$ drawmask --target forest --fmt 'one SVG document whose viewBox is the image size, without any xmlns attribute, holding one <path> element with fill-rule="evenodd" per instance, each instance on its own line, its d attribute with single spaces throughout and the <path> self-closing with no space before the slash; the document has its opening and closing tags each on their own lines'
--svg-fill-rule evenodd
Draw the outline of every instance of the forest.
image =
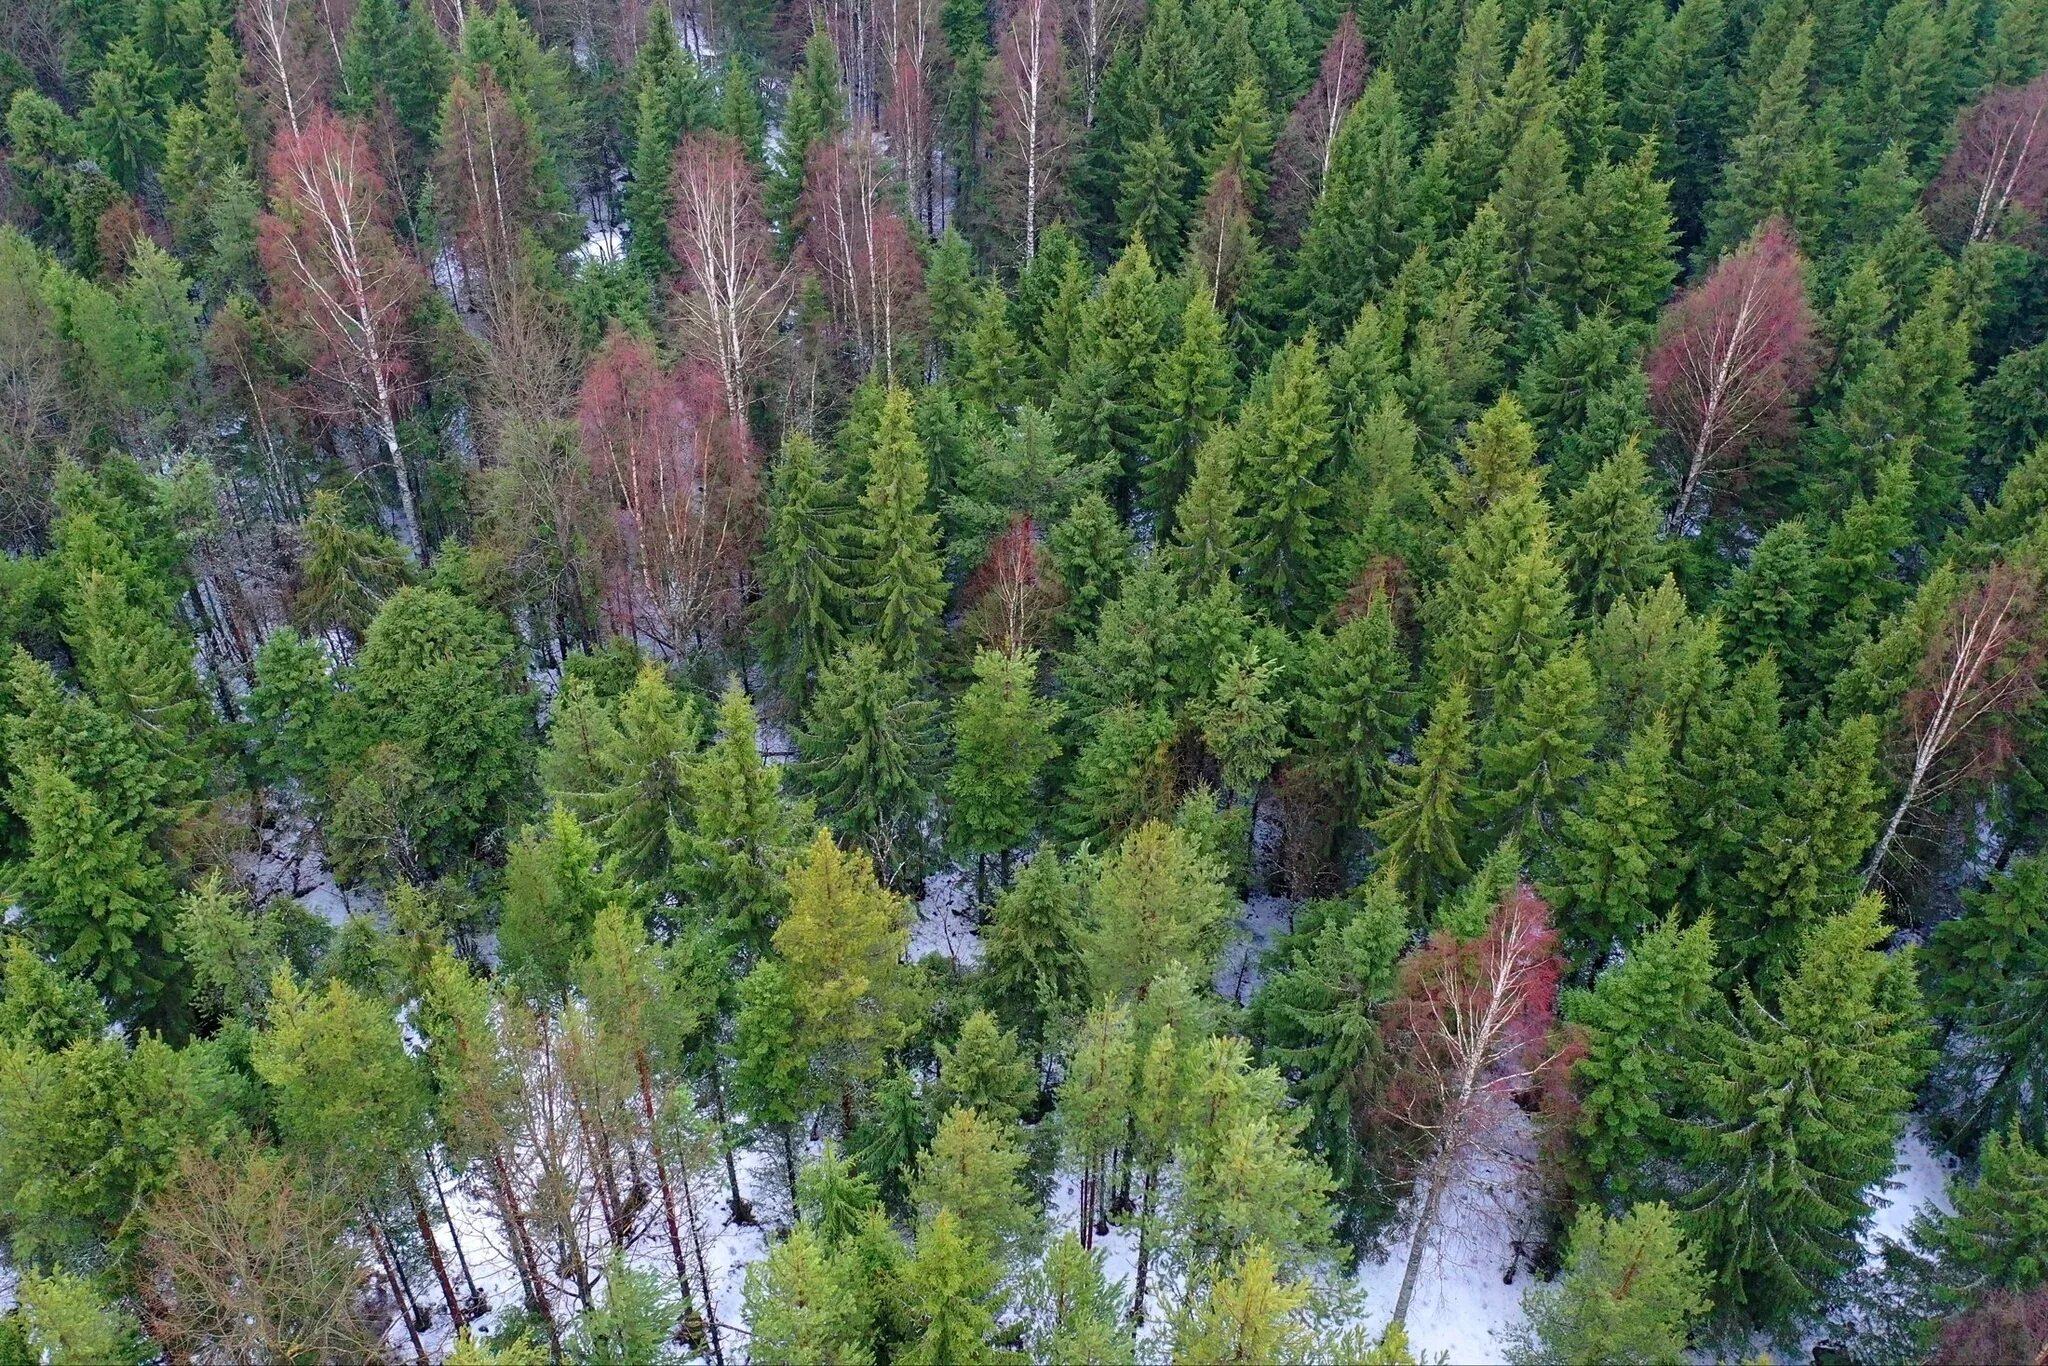
<svg viewBox="0 0 2048 1366">
<path fill-rule="evenodd" d="M 2048 1349 L 2048 51 L 2048 0 L 25 0 L 0 10 L 0 1366 L 169 1363 L 1559 1363 L 2039 1361 Z"/>
</svg>

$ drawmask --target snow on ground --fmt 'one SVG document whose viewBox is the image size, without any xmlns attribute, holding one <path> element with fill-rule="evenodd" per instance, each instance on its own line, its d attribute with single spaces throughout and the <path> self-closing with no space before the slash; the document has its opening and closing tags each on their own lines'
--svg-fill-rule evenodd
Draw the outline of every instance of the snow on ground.
<svg viewBox="0 0 2048 1366">
<path fill-rule="evenodd" d="M 913 925 L 907 957 L 913 962 L 932 955 L 945 956 L 957 965 L 971 967 L 982 959 L 982 945 L 974 914 L 974 880 L 972 870 L 954 865 L 926 879 L 924 895 L 919 902 L 917 920 Z"/>
<path fill-rule="evenodd" d="M 295 898 L 308 910 L 338 929 L 352 914 L 368 909 L 373 903 L 365 894 L 344 891 L 327 865 L 319 841 L 304 822 L 294 817 L 279 820 L 275 826 L 262 831 L 261 847 L 253 853 L 238 855 L 235 862 L 257 905 L 281 896 Z"/>
<path fill-rule="evenodd" d="M 0 1315 L 9 1312 L 15 1307 L 18 1277 L 10 1265 L 4 1258 L 0 1258 Z"/>
<path fill-rule="evenodd" d="M 1276 938 L 1289 931 L 1296 902 L 1284 897 L 1256 894 L 1247 899 L 1237 923 L 1240 933 L 1226 949 L 1212 981 L 1217 993 L 1241 1005 L 1245 1004 L 1258 989 L 1265 976 L 1264 957 Z"/>
<path fill-rule="evenodd" d="M 1862 1240 L 1867 1253 L 1876 1254 L 1884 1241 L 1905 1243 L 1907 1231 L 1914 1218 L 1929 1208 L 1945 1215 L 1954 1211 L 1946 1188 L 1954 1167 L 1954 1159 L 1939 1152 L 1926 1137 L 1917 1119 L 1910 1121 L 1897 1144 L 1894 1173 L 1882 1192 L 1873 1192 L 1879 1206 Z"/>
<path fill-rule="evenodd" d="M 617 263 L 624 260 L 623 232 L 617 227 L 601 227 L 593 224 L 587 236 L 571 253 L 572 260 L 579 266 L 589 263 Z"/>
<path fill-rule="evenodd" d="M 1518 1266 L 1510 1284 L 1506 1280 L 1513 1248 L 1529 1206 L 1518 1163 L 1510 1156 L 1482 1156 L 1472 1161 L 1445 1195 L 1437 1227 L 1425 1248 L 1407 1320 L 1408 1341 L 1420 1360 L 1442 1358 L 1457 1364 L 1504 1361 L 1508 1334 L 1524 1321 L 1520 1300 L 1532 1277 L 1526 1266 Z M 1362 1263 L 1356 1282 L 1365 1291 L 1364 1322 L 1377 1334 L 1391 1319 L 1410 1248 L 1410 1236 L 1403 1231 L 1380 1256 Z M 1533 1149 L 1534 1135 L 1530 1121 L 1518 1111 L 1511 1119 L 1513 1147 Z"/>
</svg>

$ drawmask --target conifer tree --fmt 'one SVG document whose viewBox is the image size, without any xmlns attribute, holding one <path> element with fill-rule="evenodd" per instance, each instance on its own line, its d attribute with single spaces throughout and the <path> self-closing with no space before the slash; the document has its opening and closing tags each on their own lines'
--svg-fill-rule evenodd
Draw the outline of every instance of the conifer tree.
<svg viewBox="0 0 2048 1366">
<path fill-rule="evenodd" d="M 1672 847 L 1675 830 L 1671 799 L 1671 744 L 1661 715 L 1634 732 L 1622 753 L 1593 776 L 1581 800 L 1563 813 L 1544 891 L 1555 908 L 1573 956 L 1585 971 L 1596 967 L 1618 949 L 1626 951 L 1646 925 L 1667 909 L 1677 881 Z"/>
<path fill-rule="evenodd" d="M 1306 1279 L 1286 1281 L 1269 1249 L 1255 1245 L 1246 1249 L 1230 1266 L 1210 1272 L 1199 1290 L 1188 1298 L 1172 1326 L 1173 1359 L 1186 1361 L 1303 1363 L 1324 1359 L 1327 1348 L 1311 1328 L 1312 1287 Z"/>
<path fill-rule="evenodd" d="M 1304 637 L 1292 746 L 1297 756 L 1345 792 L 1343 815 L 1351 820 L 1383 795 L 1389 762 L 1409 734 L 1415 703 L 1411 681 L 1412 667 L 1401 645 L 1387 597 L 1376 594 L 1367 609 L 1328 633 L 1316 632 Z"/>
<path fill-rule="evenodd" d="M 793 1199 L 798 1183 L 794 1128 L 823 1097 L 808 1066 L 790 976 L 781 963 L 771 958 L 759 962 L 739 984 L 740 1005 L 735 1020 L 733 1050 L 735 1099 L 754 1124 L 771 1128 L 777 1135 Z"/>
<path fill-rule="evenodd" d="M 701 724 L 697 707 L 678 693 L 659 664 L 643 663 L 618 702 L 615 723 L 597 751 L 600 785 L 588 800 L 591 832 L 602 840 L 606 853 L 624 876 L 656 886 L 670 873 L 675 829 L 686 826 L 692 803 L 692 768 L 700 747 Z"/>
<path fill-rule="evenodd" d="M 1735 894 L 1731 885 L 1760 829 L 1775 807 L 1775 788 L 1786 743 L 1780 726 L 1781 692 L 1775 659 L 1768 655 L 1740 672 L 1726 685 L 1695 724 L 1678 761 L 1674 794 L 1680 845 L 1687 850 L 1689 903 L 1705 909 L 1722 905 Z"/>
<path fill-rule="evenodd" d="M 1399 765 L 1389 779 L 1387 804 L 1368 822 L 1381 841 L 1383 862 L 1411 892 L 1417 905 L 1431 904 L 1444 884 L 1460 879 L 1469 870 L 1461 849 L 1469 827 L 1470 784 L 1473 776 L 1474 759 L 1469 695 L 1462 680 L 1455 680 L 1435 702 L 1411 764 Z"/>
<path fill-rule="evenodd" d="M 1026 1156 L 1011 1145 L 1011 1126 L 969 1106 L 951 1109 L 940 1121 L 927 1149 L 918 1156 L 911 1188 L 912 1202 L 927 1222 L 944 1209 L 957 1218 L 961 1235 L 991 1254 L 1006 1251 L 1030 1233 L 1037 1217 L 1020 1179 Z"/>
<path fill-rule="evenodd" d="M 1040 850 L 996 900 L 984 941 L 984 965 L 991 1000 L 998 1017 L 1042 1048 L 1081 1007 L 1088 977 L 1082 944 L 1085 865 L 1062 859 L 1054 849 Z"/>
<path fill-rule="evenodd" d="M 839 83 L 840 61 L 835 45 L 823 25 L 815 26 L 803 49 L 802 63 L 790 83 L 782 119 L 774 172 L 770 179 L 767 199 L 771 216 L 793 237 L 794 216 L 803 193 L 808 159 L 814 147 L 832 140 L 845 124 L 845 99 Z"/>
<path fill-rule="evenodd" d="M 800 1222 L 787 1239 L 771 1246 L 766 1257 L 748 1267 L 743 1298 L 750 1358 L 766 1361 L 843 1362 L 858 1358 L 859 1312 L 856 1303 L 857 1288 L 849 1285 L 844 1270 L 829 1257 L 817 1234 Z"/>
<path fill-rule="evenodd" d="M 1924 1066 L 1921 1004 L 1910 959 L 1882 953 L 1886 931 L 1878 898 L 1862 897 L 1841 913 L 1812 922 L 1783 976 L 1770 1010 L 1749 990 L 1740 997 L 1736 1023 L 1696 1083 L 1707 1113 L 1687 1165 L 1699 1184 L 1686 1198 L 1686 1227 L 1715 1283 L 1717 1303 L 1765 1323 L 1781 1322 L 1806 1310 L 1830 1280 L 1860 1255 L 1856 1234 L 1872 1210 L 1867 1190 L 1893 1169 L 1895 1142 Z M 1801 1080 L 1788 1092 L 1785 1077 Z"/>
<path fill-rule="evenodd" d="M 1090 924 L 1086 942 L 1092 987 L 1119 1000 L 1138 995 L 1171 963 L 1178 962 L 1199 973 L 1207 973 L 1221 944 L 1232 902 L 1224 885 L 1222 869 L 1181 831 L 1151 819 L 1125 836 L 1105 862 L 1089 900 Z"/>
<path fill-rule="evenodd" d="M 1525 1292 L 1524 1305 L 1529 1320 L 1521 1341 L 1511 1350 L 1511 1360 L 1551 1362 L 1666 1362 L 1684 1359 L 1693 1326 L 1707 1313 L 1706 1285 L 1697 1254 L 1685 1242 L 1677 1218 L 1667 1205 L 1637 1204 L 1622 1218 L 1611 1218 L 1595 1208 L 1582 1211 L 1572 1225 L 1564 1271 L 1558 1279 Z"/>
<path fill-rule="evenodd" d="M 729 678 L 718 704 L 715 740 L 686 771 L 691 814 L 688 829 L 675 831 L 675 881 L 707 918 L 757 954 L 762 952 L 781 912 L 784 897 L 783 872 L 799 845 L 803 818 L 781 793 L 781 769 L 761 756 L 754 708 L 737 676 Z"/>
<path fill-rule="evenodd" d="M 1560 541 L 1578 612 L 1596 618 L 1624 598 L 1653 587 L 1663 577 L 1665 552 L 1658 540 L 1660 521 L 1657 505 L 1647 488 L 1647 467 L 1636 442 L 1631 438 L 1611 457 L 1598 466 L 1565 501 L 1560 512 Z"/>
<path fill-rule="evenodd" d="M 1231 400 L 1235 379 L 1231 355 L 1225 344 L 1223 320 L 1207 292 L 1193 289 L 1181 317 L 1177 343 L 1159 366 L 1149 407 L 1148 462 L 1144 471 L 1145 503 L 1164 524 L 1196 475 L 1197 453 L 1220 423 Z"/>
<path fill-rule="evenodd" d="M 1335 335 L 1357 316 L 1360 306 L 1390 283 L 1410 249 L 1409 204 L 1413 137 L 1393 75 L 1383 70 L 1374 74 L 1345 118 L 1331 149 L 1323 192 L 1312 208 L 1297 259 L 1294 289 L 1312 323 Z"/>
<path fill-rule="evenodd" d="M 1078 636 L 1094 626 L 1101 618 L 1104 607 L 1116 595 L 1133 558 L 1134 542 L 1106 499 L 1097 493 L 1078 498 L 1065 517 L 1052 527 L 1046 542 L 1066 596 L 1060 623 Z"/>
<path fill-rule="evenodd" d="M 1155 123 L 1149 134 L 1132 142 L 1126 150 L 1120 177 L 1122 188 L 1116 204 L 1117 222 L 1123 242 L 1146 248 L 1153 259 L 1169 266 L 1177 259 L 1190 214 L 1186 187 L 1189 173 L 1167 133 Z"/>
<path fill-rule="evenodd" d="M 915 1253 L 903 1270 L 904 1288 L 916 1334 L 897 1358 L 908 1366 L 980 1366 L 1000 1360 L 991 1342 L 1001 1301 L 998 1292 L 1000 1265 L 971 1237 L 959 1216 L 944 1207 L 919 1230 Z"/>
<path fill-rule="evenodd" d="M 789 871 L 789 912 L 773 936 L 774 949 L 782 960 L 796 1008 L 796 1035 L 825 1094 L 837 1095 L 846 1127 L 850 1130 L 856 1089 L 880 1074 L 882 1054 L 902 1039 L 909 985 L 901 958 L 908 941 L 909 913 L 903 900 L 877 883 L 873 865 L 865 854 L 842 852 L 822 830 Z"/>
<path fill-rule="evenodd" d="M 1082 1018 L 1074 1034 L 1061 1085 L 1058 1111 L 1062 1124 L 1062 1161 L 1078 1178 L 1078 1236 L 1085 1248 L 1093 1248 L 1094 1239 L 1107 1231 L 1107 1192 L 1111 1156 L 1125 1140 L 1133 1119 L 1132 1100 L 1137 1057 L 1130 1010 L 1106 998 Z"/>
<path fill-rule="evenodd" d="M 508 855 L 504 908 L 499 931 L 501 958 L 509 974 L 528 973 L 539 993 L 555 997 L 567 989 L 575 963 L 584 956 L 590 931 L 602 909 L 630 900 L 632 893 L 604 866 L 601 846 L 567 808 L 558 805 L 551 810 L 545 824 L 528 827 Z"/>
<path fill-rule="evenodd" d="M 796 739 L 800 758 L 798 775 L 836 825 L 865 846 L 892 878 L 915 870 L 922 860 L 921 826 L 936 780 L 935 704 L 914 696 L 912 681 L 905 673 L 889 668 L 877 646 L 860 642 L 841 652 L 825 669 Z"/>
<path fill-rule="evenodd" d="M 1585 1048 L 1571 1070 L 1579 1108 L 1575 1129 L 1579 1154 L 1595 1187 L 1612 1198 L 1628 1198 L 1655 1182 L 1655 1173 L 1683 1147 L 1683 1119 L 1692 1111 L 1695 1099 L 1687 1078 L 1702 1056 L 1693 1041 L 1718 998 L 1713 986 L 1714 952 L 1710 917 L 1685 926 L 1669 917 L 1638 940 L 1628 955 L 1602 972 L 1591 990 L 1569 995 L 1564 1013 L 1584 1032 Z"/>
<path fill-rule="evenodd" d="M 1787 969 L 1810 925 L 1846 907 L 1861 886 L 1861 863 L 1877 833 L 1879 792 L 1874 779 L 1876 727 L 1867 715 L 1848 720 L 1820 740 L 1785 777 L 1773 813 L 1762 826 L 1736 877 L 1740 892 L 1722 910 L 1723 944 L 1732 960 L 1747 966 L 1762 982 Z"/>
<path fill-rule="evenodd" d="M 1207 701 L 1200 709 L 1202 740 L 1216 760 L 1225 786 L 1247 798 L 1254 807 L 1260 786 L 1287 750 L 1289 708 L 1285 700 L 1273 694 L 1277 667 L 1262 657 L 1256 640 L 1243 653 L 1224 662 Z"/>
<path fill-rule="evenodd" d="M 971 308 L 972 322 L 961 337 L 955 362 L 958 372 L 957 384 L 965 397 L 999 413 L 1014 407 L 1023 396 L 1026 360 L 1020 340 L 1010 321 L 1010 304 L 1000 288 L 992 282 L 981 291 Z"/>
<path fill-rule="evenodd" d="M 1118 1287 L 1107 1278 L 1103 1254 L 1085 1248 L 1071 1230 L 1057 1238 L 1030 1271 L 1019 1297 L 1019 1308 L 1026 1323 L 1026 1350 L 1034 1360 L 1118 1362 L 1135 1360 L 1135 1345 Z"/>
<path fill-rule="evenodd" d="M 1328 538 L 1330 493 L 1326 481 L 1335 450 L 1330 386 L 1314 333 L 1282 351 L 1261 383 L 1260 397 L 1248 404 L 1237 429 L 1236 464 L 1244 495 L 1246 585 L 1277 620 L 1300 627 L 1320 613 L 1326 592 L 1320 553 Z"/>
<path fill-rule="evenodd" d="M 1203 592 L 1235 580 L 1244 565 L 1243 482 L 1237 466 L 1238 435 L 1234 428 L 1224 428 L 1213 432 L 1194 455 L 1192 477 L 1174 509 L 1174 535 L 1169 549 L 1175 573 L 1190 593 Z"/>
<path fill-rule="evenodd" d="M 1601 734 L 1597 692 L 1590 664 L 1583 649 L 1573 647 L 1551 658 L 1532 676 L 1515 708 L 1492 719 L 1479 739 L 1479 811 L 1490 829 L 1505 835 L 1545 836 L 1556 827 L 1559 813 L 1593 765 L 1592 751 Z"/>
<path fill-rule="evenodd" d="M 883 403 L 879 426 L 868 454 L 868 476 L 861 500 L 862 521 L 861 554 L 857 570 L 860 611 L 890 667 L 913 671 L 926 659 L 939 633 L 946 596 L 936 514 L 925 510 L 931 470 L 913 424 L 909 394 L 893 387 Z"/>
<path fill-rule="evenodd" d="M 2037 968 L 2044 950 L 2037 929 L 2048 908 L 2048 859 L 2038 854 L 2016 859 L 1983 887 L 1963 892 L 1964 913 L 1936 928 L 1927 956 L 1930 1000 L 1942 1018 L 1953 1022 L 1954 1033 L 1936 1071 L 1935 1088 L 1943 1118 L 1960 1143 L 1966 1144 L 2016 1125 L 2024 1140 L 2037 1146 L 2048 1139 L 2048 1120 L 2036 1100 L 2038 1083 L 2048 1065 L 2048 1032 L 2042 1029 L 2041 997 L 2048 980 Z"/>
<path fill-rule="evenodd" d="M 2025 1140 L 2015 1122 L 2003 1132 L 1991 1132 L 1979 1150 L 1977 1178 L 1973 1183 L 1952 1183 L 1953 1214 L 1933 1217 L 1930 1240 L 1954 1268 L 1967 1276 L 1971 1289 L 1987 1286 L 2013 1290 L 2039 1285 L 2048 1255 L 2048 1157 Z"/>
<path fill-rule="evenodd" d="M 987 854 L 1002 854 L 1006 874 L 1010 852 L 1026 843 L 1037 826 L 1043 805 L 1039 788 L 1043 769 L 1059 752 L 1055 733 L 1061 710 L 1059 703 L 1037 696 L 1037 652 L 1014 653 L 985 649 L 976 652 L 973 682 L 962 695 L 952 716 L 953 762 L 947 781 L 950 839 L 957 849 L 977 856 L 977 882 L 981 882 Z"/>
<path fill-rule="evenodd" d="M 763 658 L 788 695 L 801 700 L 837 647 L 852 617 L 852 539 L 844 490 L 828 473 L 816 443 L 799 431 L 787 436 L 771 476 L 767 523 L 759 562 L 762 593 L 758 614 Z"/>
<path fill-rule="evenodd" d="M 1029 1058 L 1022 1053 L 1015 1033 L 1002 1030 L 993 1015 L 982 1009 L 967 1017 L 953 1046 L 935 1045 L 940 1077 L 933 1093 L 934 1110 L 942 1114 L 949 1109 L 973 1108 L 988 1122 L 999 1127 L 1015 1122 L 1037 1097 L 1038 1078 Z"/>
</svg>

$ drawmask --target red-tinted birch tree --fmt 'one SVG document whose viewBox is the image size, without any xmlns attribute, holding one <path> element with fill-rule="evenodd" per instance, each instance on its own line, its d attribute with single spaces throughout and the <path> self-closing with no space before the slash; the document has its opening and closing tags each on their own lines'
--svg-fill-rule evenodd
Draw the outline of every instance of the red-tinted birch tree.
<svg viewBox="0 0 2048 1366">
<path fill-rule="evenodd" d="M 283 131 L 300 134 L 319 109 L 321 94 L 328 81 L 330 61 L 315 14 L 315 0 L 243 0 L 237 20 L 243 47 L 255 81 Z"/>
<path fill-rule="evenodd" d="M 994 91 L 996 135 L 993 151 L 997 187 L 1016 207 L 1022 240 L 1022 259 L 1027 264 L 1035 257 L 1039 230 L 1047 207 L 1057 195 L 1058 179 L 1069 140 L 1065 114 L 1064 57 L 1054 0 L 1015 0 L 1004 26 L 999 47 L 1000 74 Z"/>
<path fill-rule="evenodd" d="M 2015 209 L 2026 215 L 2028 228 L 2038 228 L 2040 215 L 2048 204 L 2048 73 L 2043 73 L 2023 86 L 1994 88 L 1959 118 L 1957 143 L 1928 192 L 1931 213 L 1946 235 L 1968 243 L 1982 241 L 2012 226 Z"/>
<path fill-rule="evenodd" d="M 1653 409 L 1668 435 L 1667 448 L 1677 495 L 1664 523 L 1667 533 L 1688 528 L 1696 508 L 1739 478 L 1752 451 L 1787 438 L 1796 408 L 1816 376 L 1819 357 L 1803 279 L 1803 261 L 1784 220 L 1774 217 L 1738 252 L 1718 262 L 1702 282 L 1684 291 L 1666 308 L 1656 340 L 1644 361 Z"/>
<path fill-rule="evenodd" d="M 413 551 L 424 556 L 425 542 L 397 421 L 410 400 L 411 311 L 423 285 L 419 270 L 392 237 L 387 192 L 359 127 L 321 112 L 309 116 L 302 131 L 280 130 L 271 159 L 272 211 L 262 218 L 259 250 L 272 286 L 277 314 L 286 326 L 302 330 L 313 343 L 313 369 L 330 410 L 367 426 L 380 442 L 393 468 L 405 533 Z"/>
<path fill-rule="evenodd" d="M 1446 1193 L 1468 1161 L 1484 1152 L 1499 1152 L 1517 1111 L 1516 1096 L 1546 1090 L 1563 1057 L 1551 1044 L 1559 986 L 1565 968 L 1547 905 L 1525 883 L 1510 890 L 1495 910 L 1483 936 L 1464 942 L 1441 930 L 1403 964 L 1400 986 L 1382 1021 L 1387 1053 L 1396 1067 L 1385 1098 L 1386 1118 L 1413 1142 L 1417 1161 L 1416 1216 L 1392 1322 L 1403 1323 L 1411 1302 L 1423 1254 L 1438 1221 Z"/>
<path fill-rule="evenodd" d="M 922 267 L 909 231 L 891 200 L 888 170 L 871 126 L 861 125 L 812 152 L 804 195 L 803 253 L 822 282 L 844 344 L 860 370 L 881 366 L 886 380 L 893 382 L 893 358 L 898 341 L 914 328 L 921 295 Z"/>
<path fill-rule="evenodd" d="M 677 292 L 679 332 L 685 351 L 712 370 L 719 384 L 727 417 L 738 422 L 744 413 L 752 385 L 773 346 L 788 294 L 789 270 L 776 262 L 763 207 L 760 174 L 737 139 L 723 134 L 696 133 L 686 137 L 678 148 L 672 178 L 671 247 L 683 270 Z"/>
<path fill-rule="evenodd" d="M 1132 25 L 1142 10 L 1141 0 L 1071 0 L 1066 19 L 1081 75 L 1083 126 L 1092 129 L 1095 123 L 1097 98 L 1103 73 L 1123 32 Z"/>
<path fill-rule="evenodd" d="M 1297 103 L 1275 147 L 1271 211 L 1278 240 L 1290 244 L 1298 234 L 1315 202 L 1320 199 L 1328 176 L 1333 145 L 1346 114 L 1362 93 L 1369 66 L 1354 14 L 1346 10 L 1323 51 L 1317 80 Z"/>
</svg>

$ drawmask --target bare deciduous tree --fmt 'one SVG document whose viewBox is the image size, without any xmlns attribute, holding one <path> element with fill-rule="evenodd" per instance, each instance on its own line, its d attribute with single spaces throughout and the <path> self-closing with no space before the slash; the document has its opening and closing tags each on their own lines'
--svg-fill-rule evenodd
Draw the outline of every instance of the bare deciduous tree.
<svg viewBox="0 0 2048 1366">
<path fill-rule="evenodd" d="M 772 348 L 789 291 L 789 271 L 776 263 L 762 206 L 759 176 L 737 139 L 722 134 L 696 133 L 684 139 L 677 152 L 672 179 L 671 243 L 683 272 L 677 295 L 683 343 L 690 354 L 714 370 L 723 395 L 726 415 L 736 421 L 742 417 L 760 367 Z"/>
<path fill-rule="evenodd" d="M 1038 235 L 1045 208 L 1057 193 L 1058 177 L 1069 140 L 1065 121 L 1064 59 L 1054 0 L 1015 0 L 1004 26 L 999 47 L 1000 77 L 994 93 L 999 184 L 1013 197 L 1020 215 L 1023 259 L 1027 264 L 1035 257 Z"/>
<path fill-rule="evenodd" d="M 2048 201 L 2048 72 L 2021 86 L 2001 87 L 1990 92 L 1959 118 L 1957 143 L 1929 191 L 1930 208 L 1938 223 L 1966 243 L 1986 240 L 2011 223 L 2013 209 L 2023 210 L 2034 227 Z"/>
</svg>

